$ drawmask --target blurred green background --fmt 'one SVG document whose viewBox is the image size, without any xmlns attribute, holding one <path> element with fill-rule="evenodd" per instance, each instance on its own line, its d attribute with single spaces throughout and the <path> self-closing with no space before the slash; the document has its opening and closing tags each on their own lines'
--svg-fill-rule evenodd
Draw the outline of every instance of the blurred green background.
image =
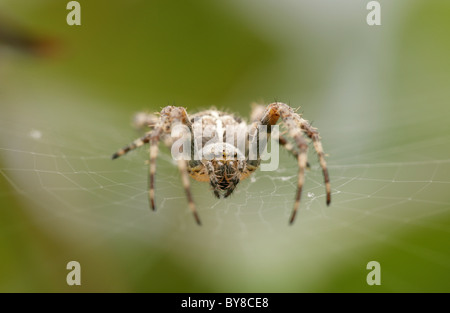
<svg viewBox="0 0 450 313">
<path fill-rule="evenodd" d="M 306 0 L 302 1 L 117 1 L 95 0 L 81 1 L 81 26 L 66 25 L 66 1 L 0 0 L 0 25 L 23 28 L 38 38 L 51 38 L 57 42 L 56 53 L 46 56 L 34 55 L 0 42 L 0 292 L 94 292 L 450 292 L 450 136 L 449 129 L 450 107 L 450 1 L 380 1 L 382 26 L 367 26 L 367 1 Z M 180 179 L 167 149 L 162 149 L 157 171 L 157 213 L 149 211 L 146 194 L 148 150 L 143 148 L 113 162 L 110 154 L 140 135 L 131 127 L 131 118 L 136 111 L 156 112 L 166 105 L 186 106 L 190 112 L 213 106 L 248 117 L 251 102 L 270 102 L 276 99 L 298 107 L 321 133 L 330 171 L 333 193 L 331 207 L 326 206 L 320 169 L 312 150 L 300 211 L 294 226 L 287 226 L 296 188 L 296 162 L 284 151 L 277 173 L 261 172 L 240 184 L 231 199 L 216 201 L 207 184 L 192 182 L 192 191 L 204 225 L 198 228 L 189 212 Z M 81 286 L 66 285 L 66 264 L 73 259 L 81 264 Z M 381 264 L 382 286 L 367 286 L 367 263 L 374 260 Z"/>
</svg>

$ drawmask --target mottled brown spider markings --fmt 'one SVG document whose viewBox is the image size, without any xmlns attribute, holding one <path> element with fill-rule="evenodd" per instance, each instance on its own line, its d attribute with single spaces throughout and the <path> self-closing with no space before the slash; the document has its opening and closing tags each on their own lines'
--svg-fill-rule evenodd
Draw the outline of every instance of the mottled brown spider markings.
<svg viewBox="0 0 450 313">
<path fill-rule="evenodd" d="M 308 144 L 305 135 L 311 140 L 318 157 L 323 173 L 326 190 L 326 202 L 329 206 L 331 199 L 331 190 L 325 156 L 317 129 L 312 126 L 288 105 L 280 102 L 275 102 L 266 107 L 259 105 L 254 106 L 251 116 L 251 124 L 247 125 L 245 121 L 231 114 L 212 109 L 193 114 L 190 118 L 183 107 L 168 106 L 162 109 L 159 117 L 151 114 L 139 113 L 136 117 L 135 122 L 138 127 L 149 127 L 150 129 L 145 135 L 116 152 L 111 158 L 115 159 L 147 143 L 150 143 L 149 184 L 149 199 L 152 209 L 155 210 L 155 197 L 154 180 L 156 169 L 156 160 L 158 152 L 158 144 L 161 140 L 169 147 L 186 135 L 190 135 L 191 155 L 189 160 L 179 159 L 177 162 L 190 209 L 199 225 L 201 224 L 190 189 L 189 176 L 199 181 L 209 182 L 214 194 L 217 198 L 230 196 L 240 181 L 248 177 L 259 167 L 261 161 L 259 153 L 256 158 L 249 158 L 249 148 L 259 137 L 260 126 L 267 126 L 267 137 L 271 136 L 271 127 L 281 119 L 293 144 L 280 134 L 278 140 L 297 160 L 298 168 L 298 180 L 294 206 L 290 220 L 290 225 L 294 221 L 299 206 L 304 180 L 305 169 L 308 165 L 307 158 Z M 231 145 L 225 137 L 228 129 L 233 129 L 236 134 L 244 134 L 246 142 L 244 149 L 235 142 Z M 180 133 L 174 137 L 172 131 L 176 125 L 184 125 L 185 133 Z M 200 158 L 195 157 L 197 153 L 204 157 Z"/>
</svg>

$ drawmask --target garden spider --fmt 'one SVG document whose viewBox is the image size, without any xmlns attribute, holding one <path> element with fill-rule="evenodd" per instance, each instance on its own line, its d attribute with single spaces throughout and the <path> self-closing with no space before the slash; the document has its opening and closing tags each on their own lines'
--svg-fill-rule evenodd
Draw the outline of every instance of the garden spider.
<svg viewBox="0 0 450 313">
<path fill-rule="evenodd" d="M 298 168 L 298 180 L 294 206 L 289 223 L 293 224 L 299 205 L 304 179 L 305 168 L 308 167 L 307 158 L 308 142 L 304 135 L 311 139 L 319 160 L 323 173 L 326 191 L 326 202 L 329 206 L 331 199 L 331 192 L 328 172 L 324 154 L 318 131 L 313 127 L 287 104 L 279 102 L 274 102 L 266 107 L 261 105 L 254 105 L 251 116 L 251 125 L 247 125 L 242 119 L 231 114 L 212 109 L 203 111 L 189 116 L 184 107 L 168 106 L 162 109 L 159 117 L 153 114 L 139 113 L 134 120 L 137 127 L 147 127 L 151 128 L 145 135 L 119 150 L 111 158 L 115 159 L 147 143 L 150 144 L 149 179 L 149 199 L 151 207 L 155 211 L 155 196 L 154 181 L 159 141 L 163 141 L 168 147 L 172 147 L 176 140 L 188 135 L 192 148 L 191 157 L 187 159 L 178 159 L 177 162 L 190 209 L 197 223 L 201 224 L 190 189 L 189 176 L 199 181 L 209 182 L 216 197 L 227 197 L 232 194 L 238 183 L 249 176 L 259 167 L 261 160 L 259 153 L 256 158 L 249 158 L 248 144 L 254 142 L 260 135 L 260 126 L 267 126 L 266 135 L 270 136 L 272 127 L 281 118 L 289 136 L 293 141 L 293 145 L 283 136 L 279 134 L 278 142 L 297 158 Z M 232 126 L 239 130 L 245 129 L 246 147 L 243 152 L 236 144 L 218 143 L 210 138 L 216 136 L 221 138 L 225 137 L 224 126 Z M 196 159 L 192 156 L 199 151 L 212 151 L 212 157 Z M 175 136 L 172 132 L 175 126 L 184 126 L 185 132 Z M 203 130 L 209 130 L 210 136 L 204 136 Z"/>
</svg>

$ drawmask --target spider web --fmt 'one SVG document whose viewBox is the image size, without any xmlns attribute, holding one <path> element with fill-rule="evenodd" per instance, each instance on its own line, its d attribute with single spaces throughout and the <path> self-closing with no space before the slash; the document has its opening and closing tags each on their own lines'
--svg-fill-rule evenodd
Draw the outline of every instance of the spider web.
<svg viewBox="0 0 450 313">
<path fill-rule="evenodd" d="M 450 138 L 446 135 L 408 144 L 379 146 L 374 142 L 375 148 L 365 148 L 352 141 L 341 144 L 341 134 L 335 133 L 325 124 L 320 127 L 326 149 L 332 185 L 332 206 L 325 206 L 325 191 L 322 175 L 314 154 L 310 151 L 311 168 L 307 173 L 299 215 L 293 227 L 288 225 L 297 183 L 296 161 L 285 152 L 281 153 L 280 168 L 275 172 L 260 172 L 240 184 L 231 199 L 216 200 L 206 183 L 192 182 L 192 190 L 203 224 L 202 228 L 196 225 L 189 211 L 177 169 L 167 149 L 162 149 L 158 163 L 156 179 L 157 212 L 150 211 L 147 196 L 147 169 L 148 148 L 142 148 L 114 161 L 110 159 L 111 152 L 137 137 L 121 114 L 87 105 L 79 106 L 82 101 L 68 100 L 61 105 L 62 96 L 47 96 L 42 99 L 30 99 L 26 96 L 2 96 L 7 105 L 1 116 L 1 175 L 12 188 L 1 191 L 0 196 L 15 194 L 20 201 L 24 212 L 33 218 L 42 230 L 65 240 L 81 242 L 87 252 L 103 245 L 118 242 L 173 251 L 183 259 L 198 262 L 211 271 L 219 265 L 249 277 L 261 275 L 268 267 L 285 268 L 266 278 L 279 284 L 298 263 L 308 269 L 300 272 L 303 286 L 313 286 L 318 276 L 323 277 L 329 268 L 324 260 L 330 257 L 348 259 L 355 251 L 375 242 L 406 251 L 416 257 L 449 269 L 448 255 L 443 251 L 392 239 L 397 233 L 417 228 L 433 231 L 448 239 L 448 226 L 440 219 L 450 214 L 450 198 L 446 194 L 450 186 L 450 159 L 445 158 L 445 147 Z M 228 281 L 225 273 L 219 281 Z"/>
</svg>

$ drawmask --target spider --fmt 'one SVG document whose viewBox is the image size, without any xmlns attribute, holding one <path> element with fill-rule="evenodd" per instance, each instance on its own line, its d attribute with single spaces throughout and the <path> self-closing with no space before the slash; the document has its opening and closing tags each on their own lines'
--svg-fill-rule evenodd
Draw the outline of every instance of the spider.
<svg viewBox="0 0 450 313">
<path fill-rule="evenodd" d="M 299 207 L 304 179 L 305 168 L 309 167 L 307 160 L 308 142 L 305 135 L 311 140 L 318 157 L 323 174 L 326 191 L 326 205 L 331 203 L 331 191 L 328 172 L 323 149 L 317 129 L 313 127 L 287 104 L 279 102 L 273 102 L 266 107 L 262 105 L 254 105 L 251 115 L 251 121 L 250 125 L 235 115 L 213 109 L 207 110 L 188 116 L 185 107 L 167 106 L 163 108 L 158 116 L 152 114 L 142 113 L 137 114 L 135 118 L 136 127 L 146 127 L 151 128 L 145 135 L 114 153 L 111 159 L 115 159 L 145 144 L 150 143 L 149 178 L 149 188 L 148 195 L 151 208 L 155 211 L 155 188 L 154 179 L 156 171 L 156 161 L 158 153 L 158 144 L 161 140 L 171 149 L 175 141 L 188 135 L 191 143 L 192 151 L 188 159 L 178 159 L 177 164 L 187 198 L 189 207 L 198 225 L 201 223 L 190 189 L 190 183 L 189 176 L 198 181 L 209 182 L 213 192 L 217 198 L 230 196 L 240 181 L 248 177 L 259 167 L 261 160 L 260 153 L 254 158 L 250 158 L 248 145 L 259 138 L 261 126 L 267 126 L 266 134 L 262 134 L 270 137 L 272 127 L 281 119 L 293 144 L 281 134 L 277 138 L 280 145 L 285 148 L 297 159 L 298 167 L 298 180 L 295 201 L 289 223 L 293 224 Z M 221 143 L 210 139 L 214 136 L 224 138 L 225 134 L 224 126 L 231 126 L 241 132 L 244 128 L 246 144 L 245 149 L 239 148 L 237 144 Z M 175 127 L 182 125 L 185 132 L 174 136 L 172 131 Z M 207 151 L 207 157 L 194 158 L 194 153 Z M 209 135 L 205 136 L 202 130 L 209 129 Z"/>
</svg>

